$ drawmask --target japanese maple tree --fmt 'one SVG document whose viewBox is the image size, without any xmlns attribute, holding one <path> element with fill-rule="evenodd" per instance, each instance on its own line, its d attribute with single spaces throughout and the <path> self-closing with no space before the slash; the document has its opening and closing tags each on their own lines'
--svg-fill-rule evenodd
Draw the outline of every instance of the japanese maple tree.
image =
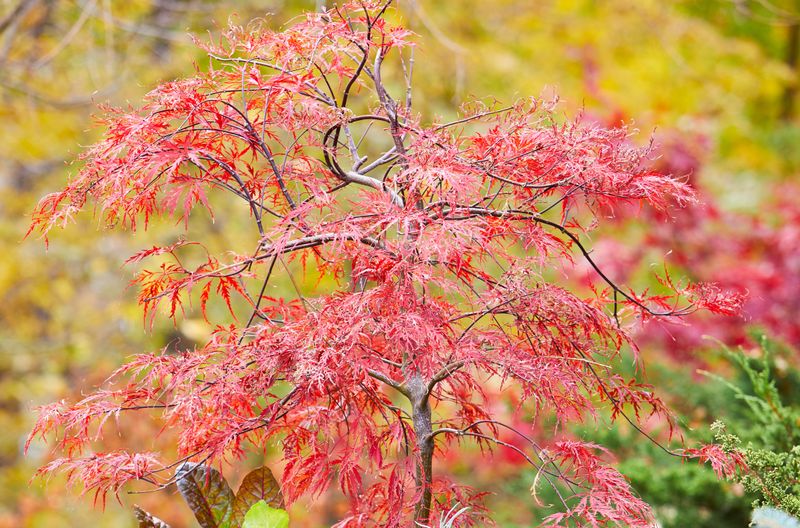
<svg viewBox="0 0 800 528">
<path fill-rule="evenodd" d="M 606 405 L 612 418 L 636 419 L 655 413 L 669 420 L 669 412 L 649 388 L 616 374 L 613 367 L 624 347 L 632 348 L 629 327 L 644 318 L 681 316 L 701 308 L 728 314 L 738 303 L 710 285 L 680 284 L 665 276 L 658 294 L 638 293 L 614 282 L 593 262 L 585 235 L 620 203 L 647 203 L 661 211 L 693 201 L 693 191 L 684 182 L 648 168 L 649 149 L 631 146 L 629 131 L 562 119 L 551 106 L 530 98 L 507 106 L 467 103 L 456 120 L 444 123 L 416 114 L 412 104 L 413 45 L 409 31 L 387 19 L 390 4 L 365 0 L 305 16 L 280 33 L 259 24 L 229 28 L 217 42 L 200 43 L 211 59 L 207 72 L 156 87 L 138 109 L 106 109 L 105 138 L 83 155 L 84 166 L 64 190 L 44 197 L 35 210 L 31 231 L 45 233 L 68 222 L 91 201 L 107 226 L 136 231 L 158 217 L 175 217 L 186 226 L 186 238 L 132 255 L 129 264 L 155 258 L 156 265 L 135 275 L 146 322 L 161 315 L 176 319 L 195 305 L 216 329 L 208 343 L 192 351 L 138 355 L 114 373 L 105 387 L 76 403 L 60 402 L 43 408 L 31 437 L 52 435 L 62 456 L 42 468 L 46 472 L 62 470 L 102 496 L 138 479 L 159 486 L 173 481 L 176 466 L 185 461 L 224 464 L 271 443 L 282 446 L 282 490 L 288 504 L 303 495 L 317 496 L 335 482 L 350 502 L 350 513 L 336 526 L 431 526 L 456 504 L 474 504 L 481 496 L 446 480 L 433 461 L 469 440 L 485 448 L 514 449 L 539 470 L 540 479 L 566 491 L 563 513 L 549 518 L 549 524 L 650 526 L 651 513 L 618 472 L 606 464 L 602 447 L 539 431 L 535 423 L 507 425 L 488 384 L 516 394 L 516 414 L 553 415 L 557 423 L 583 419 Z M 98 452 L 96 442 L 121 422 L 146 413 L 176 435 L 180 460 L 166 460 L 151 451 Z M 213 255 L 202 242 L 201 216 L 212 216 L 224 201 L 239 202 L 253 232 L 253 246 Z M 288 280 L 291 260 L 301 261 L 303 273 L 334 277 L 339 288 L 282 298 L 265 296 L 269 282 Z M 559 283 L 575 257 L 588 261 L 596 275 L 592 290 L 571 291 Z M 720 471 L 731 471 L 738 461 L 710 448 L 693 454 L 714 460 Z M 224 319 L 206 308 L 218 299 L 230 310 Z M 476 515 L 461 515 L 456 522 L 476 523 Z M 518 442 L 500 440 L 510 430 Z"/>
</svg>

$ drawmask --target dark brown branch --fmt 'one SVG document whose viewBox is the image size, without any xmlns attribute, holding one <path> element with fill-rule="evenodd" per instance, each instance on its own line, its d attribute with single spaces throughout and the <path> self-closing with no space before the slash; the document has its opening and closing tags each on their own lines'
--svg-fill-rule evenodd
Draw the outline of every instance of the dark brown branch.
<svg viewBox="0 0 800 528">
<path fill-rule="evenodd" d="M 561 480 L 571 485 L 580 486 L 579 484 L 566 477 L 560 473 L 555 473 L 545 468 L 545 464 L 538 464 L 530 458 L 527 453 L 512 444 L 491 436 L 479 433 L 469 431 L 473 426 L 471 425 L 464 429 L 444 428 L 439 428 L 433 432 L 434 435 L 443 434 L 452 434 L 459 437 L 464 436 L 473 437 L 494 443 L 500 446 L 505 447 L 515 452 L 524 458 L 532 467 L 536 468 L 539 473 Z M 553 482 L 548 479 L 548 482 L 557 495 L 564 506 L 568 509 L 567 503 Z"/>
<path fill-rule="evenodd" d="M 428 383 L 427 390 L 429 395 L 436 385 L 446 379 L 466 365 L 466 362 L 462 360 L 446 364 L 445 366 L 432 377 Z"/>
<path fill-rule="evenodd" d="M 238 183 L 245 198 L 248 202 L 255 219 L 255 223 L 262 239 L 265 235 L 265 234 L 260 211 L 257 204 L 249 192 L 244 182 L 236 171 L 229 165 L 223 161 L 209 155 L 205 155 L 201 158 L 214 163 L 221 168 Z"/>
</svg>

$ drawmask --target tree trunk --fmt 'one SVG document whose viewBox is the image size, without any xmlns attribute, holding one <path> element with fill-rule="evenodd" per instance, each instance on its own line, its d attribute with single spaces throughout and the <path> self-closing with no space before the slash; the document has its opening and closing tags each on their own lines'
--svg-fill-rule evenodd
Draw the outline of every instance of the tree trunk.
<svg viewBox="0 0 800 528">
<path fill-rule="evenodd" d="M 427 389 L 427 385 L 418 374 L 414 374 L 406 384 L 412 406 L 412 419 L 420 458 L 416 472 L 416 487 L 422 490 L 422 496 L 415 509 L 415 522 L 422 525 L 426 525 L 430 518 L 432 498 L 432 464 L 434 445 L 432 434 L 432 415 L 429 403 L 429 395 Z"/>
</svg>

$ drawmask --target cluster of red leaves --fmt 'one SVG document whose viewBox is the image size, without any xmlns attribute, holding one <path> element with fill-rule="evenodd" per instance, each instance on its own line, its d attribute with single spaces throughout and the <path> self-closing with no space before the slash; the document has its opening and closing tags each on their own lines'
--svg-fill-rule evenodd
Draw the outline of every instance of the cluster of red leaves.
<svg viewBox="0 0 800 528">
<path fill-rule="evenodd" d="M 688 458 L 695 458 L 701 463 L 708 463 L 719 478 L 732 479 L 739 473 L 747 471 L 748 467 L 743 454 L 738 451 L 726 451 L 722 446 L 715 444 L 709 444 L 696 448 L 684 449 L 683 454 Z"/>
<path fill-rule="evenodd" d="M 559 466 L 575 467 L 576 479 L 569 483 L 583 491 L 576 493 L 576 503 L 564 512 L 551 515 L 544 521 L 547 527 L 580 526 L 589 526 L 593 528 L 618 525 L 640 528 L 648 528 L 654 525 L 654 519 L 647 504 L 634 494 L 625 478 L 616 470 L 603 464 L 595 451 L 608 452 L 598 445 L 571 441 L 555 443 L 552 454 Z"/>
<path fill-rule="evenodd" d="M 188 241 L 138 252 L 132 263 L 158 256 L 160 264 L 136 276 L 145 316 L 181 317 L 185 299 L 198 292 L 203 313 L 213 290 L 224 300 L 237 323 L 222 322 L 206 346 L 179 354 L 149 354 L 135 358 L 112 376 L 109 386 L 76 403 L 44 408 L 31 436 L 53 434 L 66 458 L 43 471 L 64 467 L 102 495 L 133 479 L 167 483 L 175 464 L 118 452 L 122 472 L 103 464 L 91 450 L 116 421 L 145 412 L 178 436 L 179 457 L 215 463 L 242 456 L 247 444 L 281 443 L 285 465 L 281 486 L 288 503 L 303 495 L 318 496 L 335 481 L 351 504 L 351 514 L 336 526 L 408 526 L 412 517 L 426 525 L 447 512 L 455 501 L 466 505 L 481 495 L 433 477 L 429 462 L 467 438 L 485 447 L 514 447 L 543 472 L 554 463 L 529 440 L 527 453 L 498 437 L 499 424 L 484 385 L 488 379 L 501 379 L 506 390 L 518 393 L 519 408 L 556 415 L 560 422 L 578 420 L 607 404 L 616 418 L 624 409 L 669 415 L 649 388 L 613 374 L 613 364 L 629 339 L 624 320 L 683 315 L 701 307 L 719 309 L 729 302 L 710 287 L 676 288 L 670 295 L 647 296 L 617 285 L 596 265 L 582 239 L 607 211 L 622 203 L 646 203 L 659 210 L 695 200 L 689 185 L 648 169 L 649 149 L 631 147 L 628 130 L 560 119 L 549 106 L 526 100 L 506 108 L 471 105 L 455 122 L 426 124 L 411 108 L 410 66 L 403 53 L 409 32 L 384 20 L 387 5 L 362 2 L 308 15 L 280 34 L 261 26 L 231 27 L 218 43 L 203 45 L 214 64 L 209 71 L 156 88 L 138 110 L 107 110 L 105 138 L 83 155 L 84 167 L 65 189 L 44 198 L 36 209 L 31 230 L 45 233 L 71 219 L 91 198 L 107 225 L 135 230 L 155 217 L 175 217 L 186 226 Z M 590 446 L 558 443 L 557 455 L 589 488 L 565 517 L 643 527 L 650 514 L 615 471 L 600 465 Z M 243 253 L 207 254 L 199 266 L 186 266 L 180 256 L 201 232 L 192 226 L 199 207 L 210 213 L 216 200 L 235 200 L 247 208 L 258 245 Z M 337 279 L 341 288 L 332 294 L 280 300 L 263 296 L 282 258 L 296 258 Z M 595 268 L 596 294 L 585 299 L 552 282 L 551 271 L 567 269 L 575 253 Z M 404 101 L 391 97 L 381 76 L 387 57 L 404 67 L 409 83 Z M 236 319 L 237 308 L 250 310 L 249 319 Z M 461 524 L 480 522 L 475 515 L 459 517 Z"/>
<path fill-rule="evenodd" d="M 130 482 L 145 479 L 160 465 L 157 454 L 151 453 L 129 453 L 121 452 L 103 453 L 99 452 L 85 458 L 59 458 L 50 462 L 41 469 L 42 473 L 53 473 L 59 471 L 66 473 L 68 485 L 73 486 L 79 485 L 88 490 L 94 490 L 95 502 L 100 502 L 105 505 L 106 496 L 110 492 L 118 494 L 120 489 Z"/>
</svg>

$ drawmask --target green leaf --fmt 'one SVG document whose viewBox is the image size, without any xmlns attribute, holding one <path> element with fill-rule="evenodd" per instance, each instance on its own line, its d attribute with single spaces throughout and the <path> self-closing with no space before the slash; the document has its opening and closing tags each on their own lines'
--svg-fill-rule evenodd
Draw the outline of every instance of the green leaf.
<svg viewBox="0 0 800 528">
<path fill-rule="evenodd" d="M 168 524 L 147 512 L 135 504 L 133 508 L 136 519 L 137 519 L 139 528 L 170 528 Z"/>
<path fill-rule="evenodd" d="M 194 513 L 197 520 L 202 528 L 230 528 L 234 495 L 228 484 L 218 471 L 202 464 L 195 464 L 187 462 L 180 466 L 176 473 L 178 490 Z"/>
<path fill-rule="evenodd" d="M 288 528 L 289 524 L 289 518 L 288 513 L 284 510 L 270 507 L 264 500 L 260 500 L 250 508 L 245 517 L 242 528 Z"/>
<path fill-rule="evenodd" d="M 242 525 L 246 515 L 253 505 L 263 500 L 268 505 L 274 508 L 283 509 L 284 503 L 279 484 L 269 468 L 263 466 L 252 471 L 245 476 L 237 492 L 232 509 L 232 526 L 237 527 Z"/>
</svg>

